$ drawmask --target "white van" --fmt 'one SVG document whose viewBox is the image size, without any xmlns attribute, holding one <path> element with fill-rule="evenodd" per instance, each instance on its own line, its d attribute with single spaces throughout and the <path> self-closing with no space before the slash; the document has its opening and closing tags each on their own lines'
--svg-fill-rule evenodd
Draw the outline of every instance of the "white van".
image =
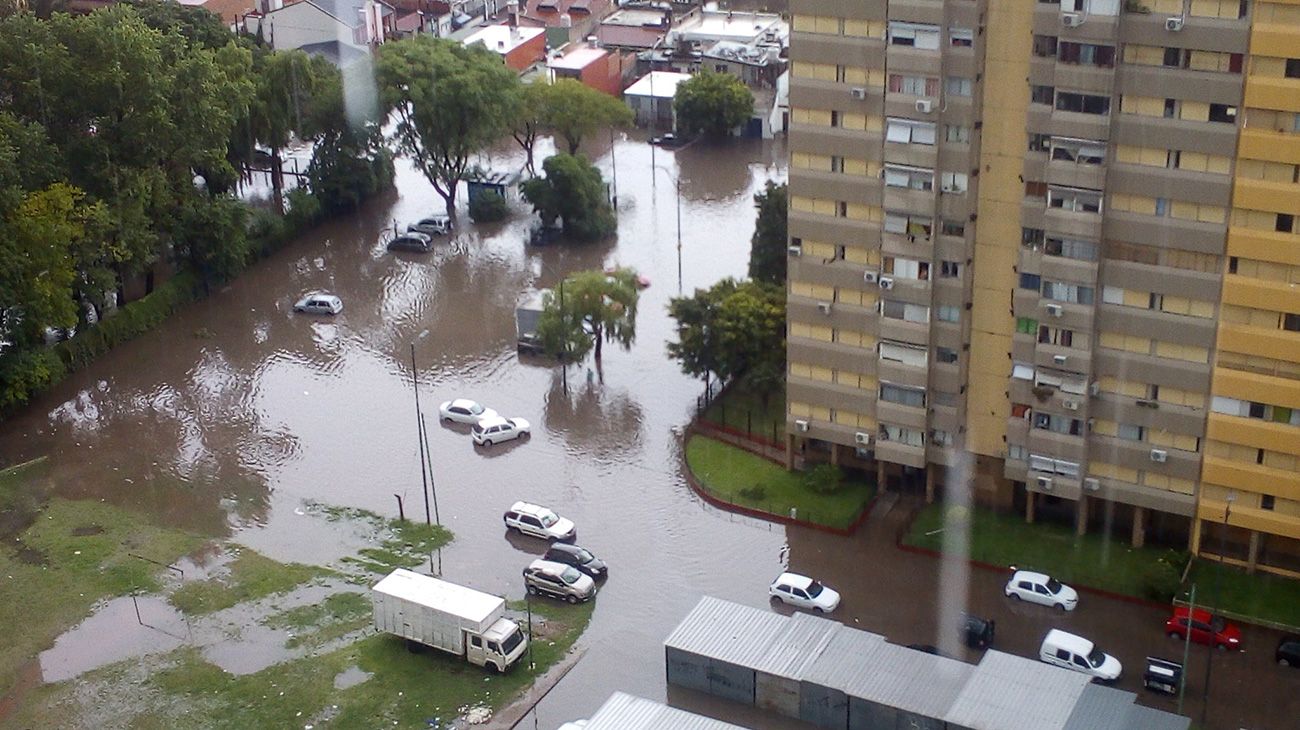
<svg viewBox="0 0 1300 730">
<path fill-rule="evenodd" d="M 1090 675 L 1104 682 L 1113 682 L 1120 677 L 1122 670 L 1121 663 L 1115 658 L 1097 649 L 1092 642 L 1082 637 L 1053 628 L 1047 635 L 1040 648 L 1040 661 Z"/>
</svg>

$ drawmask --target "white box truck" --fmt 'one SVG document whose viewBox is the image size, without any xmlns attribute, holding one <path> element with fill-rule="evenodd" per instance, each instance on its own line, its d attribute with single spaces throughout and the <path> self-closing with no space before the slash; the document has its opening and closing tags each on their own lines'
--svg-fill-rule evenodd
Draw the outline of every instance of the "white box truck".
<svg viewBox="0 0 1300 730">
<path fill-rule="evenodd" d="M 374 625 L 376 629 L 465 658 L 471 663 L 504 672 L 521 657 L 527 646 L 527 640 L 517 623 L 505 618 L 505 602 L 503 598 L 403 569 L 396 569 L 371 589 Z"/>
</svg>

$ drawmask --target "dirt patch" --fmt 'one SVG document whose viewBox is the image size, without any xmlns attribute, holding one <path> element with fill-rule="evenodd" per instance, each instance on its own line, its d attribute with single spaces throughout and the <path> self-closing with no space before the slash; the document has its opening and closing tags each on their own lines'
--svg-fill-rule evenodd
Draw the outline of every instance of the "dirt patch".
<svg viewBox="0 0 1300 730">
<path fill-rule="evenodd" d="M 71 533 L 74 536 L 86 536 L 102 534 L 105 530 L 103 526 L 96 524 L 89 524 L 75 527 Z"/>
<path fill-rule="evenodd" d="M 28 565 L 44 566 L 48 565 L 48 556 L 42 551 L 25 545 L 17 541 L 15 551 L 15 556 L 18 561 Z"/>
</svg>

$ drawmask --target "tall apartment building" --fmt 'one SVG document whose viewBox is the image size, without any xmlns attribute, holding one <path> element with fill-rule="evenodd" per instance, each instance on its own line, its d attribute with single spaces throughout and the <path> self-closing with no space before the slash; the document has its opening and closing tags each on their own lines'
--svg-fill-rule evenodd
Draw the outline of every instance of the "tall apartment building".
<svg viewBox="0 0 1300 730">
<path fill-rule="evenodd" d="M 1300 0 L 791 0 L 790 258 L 787 423 L 791 449 L 877 470 L 882 477 L 924 478 L 928 491 L 970 479 L 981 501 L 1022 509 L 1031 521 L 1044 505 L 1071 505 L 1079 532 L 1100 521 L 1130 525 L 1137 545 L 1151 528 L 1188 539 L 1193 549 L 1275 572 L 1300 571 L 1300 197 Z"/>
</svg>

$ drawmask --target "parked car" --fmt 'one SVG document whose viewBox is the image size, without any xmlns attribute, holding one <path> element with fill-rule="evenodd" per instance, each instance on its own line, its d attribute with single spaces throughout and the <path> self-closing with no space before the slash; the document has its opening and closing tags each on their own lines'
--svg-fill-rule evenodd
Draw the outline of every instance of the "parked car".
<svg viewBox="0 0 1300 730">
<path fill-rule="evenodd" d="M 970 614 L 963 614 L 959 624 L 960 636 L 967 647 L 980 650 L 986 649 L 992 645 L 995 633 L 995 621 Z"/>
<path fill-rule="evenodd" d="M 576 539 L 576 528 L 573 522 L 559 516 L 553 511 L 547 508 L 518 500 L 502 517 L 507 529 L 514 529 L 523 534 L 554 541 L 570 543 Z"/>
<path fill-rule="evenodd" d="M 1013 600 L 1023 600 L 1056 608 L 1062 611 L 1072 611 L 1077 607 L 1078 595 L 1074 589 L 1045 574 L 1026 570 L 1015 570 L 1005 587 L 1005 594 Z"/>
<path fill-rule="evenodd" d="M 387 247 L 388 251 L 405 251 L 419 253 L 427 253 L 433 250 L 432 239 L 426 234 L 414 231 L 409 231 L 395 236 L 388 242 Z"/>
<path fill-rule="evenodd" d="M 497 412 L 475 401 L 467 399 L 456 399 L 440 403 L 439 414 L 442 421 L 449 422 L 455 422 L 476 425 L 481 419 L 498 417 Z"/>
<path fill-rule="evenodd" d="M 650 139 L 651 144 L 660 146 L 671 149 L 678 147 L 684 142 L 674 134 L 670 132 Z"/>
<path fill-rule="evenodd" d="M 1188 607 L 1177 607 L 1165 624 L 1165 631 L 1171 638 L 1185 639 L 1190 631 L 1192 641 L 1200 644 L 1211 645 L 1223 650 L 1240 648 L 1241 632 L 1238 627 L 1228 622 L 1222 617 L 1213 615 L 1208 611 L 1197 609 L 1189 612 Z"/>
<path fill-rule="evenodd" d="M 1300 667 L 1300 635 L 1285 635 L 1279 642 L 1275 654 L 1275 661 L 1281 666 L 1288 667 Z"/>
<path fill-rule="evenodd" d="M 544 554 L 543 559 L 548 561 L 565 564 L 574 567 L 595 579 L 600 579 L 608 576 L 608 569 L 606 564 L 584 548 L 575 545 L 563 544 L 554 544 Z"/>
<path fill-rule="evenodd" d="M 473 427 L 471 434 L 474 442 L 481 445 L 490 446 L 496 443 L 512 440 L 529 435 L 531 427 L 529 422 L 522 418 L 504 418 L 496 416 L 481 419 Z"/>
<path fill-rule="evenodd" d="M 540 594 L 552 596 L 573 604 L 593 598 L 596 593 L 596 585 L 592 578 L 571 566 L 541 559 L 536 559 L 523 571 L 527 592 L 534 595 Z"/>
<path fill-rule="evenodd" d="M 411 232 L 417 232 L 427 236 L 442 235 L 446 235 L 450 233 L 453 227 L 450 217 L 446 215 L 434 215 L 422 219 L 414 223 L 408 225 L 407 230 Z"/>
<path fill-rule="evenodd" d="M 314 314 L 336 315 L 343 310 L 343 303 L 339 297 L 331 294 L 323 293 L 313 293 L 305 296 L 294 304 L 293 308 L 295 312 Z"/>
<path fill-rule="evenodd" d="M 1116 658 L 1101 651 L 1088 639 L 1053 628 L 1047 635 L 1041 645 L 1039 657 L 1043 662 L 1090 675 L 1103 682 L 1114 682 L 1122 675 L 1122 665 Z"/>
<path fill-rule="evenodd" d="M 841 598 L 838 592 L 807 576 L 787 572 L 781 574 L 769 587 L 770 596 L 787 604 L 826 613 L 834 611 L 839 605 Z"/>
</svg>

